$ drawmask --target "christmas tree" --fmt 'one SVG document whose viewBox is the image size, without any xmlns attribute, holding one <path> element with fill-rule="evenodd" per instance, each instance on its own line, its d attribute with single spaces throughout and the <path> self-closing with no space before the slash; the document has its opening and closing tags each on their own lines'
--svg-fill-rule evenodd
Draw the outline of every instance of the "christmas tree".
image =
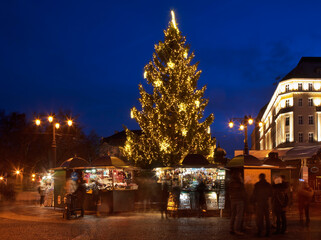
<svg viewBox="0 0 321 240">
<path fill-rule="evenodd" d="M 164 166 L 171 166 L 179 164 L 188 153 L 198 153 L 208 157 L 213 157 L 215 139 L 211 138 L 210 127 L 214 119 L 213 113 L 201 122 L 204 110 L 208 103 L 208 99 L 204 99 L 205 86 L 198 90 L 197 85 L 201 72 L 197 70 L 198 63 L 192 64 L 191 62 L 194 57 L 194 52 L 189 53 L 190 48 L 185 38 L 178 29 L 173 10 L 172 13 L 172 21 L 169 23 L 169 27 L 164 31 L 165 37 L 164 41 L 155 45 L 155 52 L 151 61 L 144 68 L 144 77 L 151 89 L 148 93 L 141 83 L 139 85 L 141 109 L 139 112 L 134 106 L 131 110 L 131 117 L 137 121 L 142 131 L 141 135 L 135 134 L 126 128 L 127 140 L 123 149 L 124 155 L 129 159 L 133 159 L 137 166 L 147 167 L 159 165 Z"/>
</svg>

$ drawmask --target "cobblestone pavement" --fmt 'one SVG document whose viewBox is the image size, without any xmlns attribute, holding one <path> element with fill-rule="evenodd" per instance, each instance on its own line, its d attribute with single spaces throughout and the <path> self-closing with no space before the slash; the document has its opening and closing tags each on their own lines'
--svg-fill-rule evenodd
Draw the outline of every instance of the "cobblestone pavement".
<svg viewBox="0 0 321 240">
<path fill-rule="evenodd" d="M 31 239 L 58 239 L 84 239 L 88 240 L 93 239 L 137 240 L 164 239 L 168 240 L 175 239 L 182 239 L 186 240 L 193 239 L 215 239 L 219 240 L 236 239 L 257 239 L 255 236 L 255 230 L 248 231 L 245 235 L 241 237 L 229 234 L 229 219 L 225 217 L 221 218 L 217 217 L 207 217 L 203 218 L 187 217 L 179 218 L 161 219 L 159 213 L 155 212 L 144 213 L 140 212 L 125 214 L 119 214 L 111 216 L 103 216 L 87 215 L 83 218 L 71 220 L 64 220 L 62 217 L 62 212 L 51 208 L 41 208 L 37 206 L 27 205 L 4 205 L 0 207 L 0 239 L 26 240 Z M 298 222 L 297 213 L 294 211 L 288 213 L 288 232 L 283 235 L 272 235 L 270 239 L 299 239 L 316 240 L 321 239 L 321 206 L 315 206 L 310 210 L 312 215 L 310 228 L 301 227 Z"/>
</svg>

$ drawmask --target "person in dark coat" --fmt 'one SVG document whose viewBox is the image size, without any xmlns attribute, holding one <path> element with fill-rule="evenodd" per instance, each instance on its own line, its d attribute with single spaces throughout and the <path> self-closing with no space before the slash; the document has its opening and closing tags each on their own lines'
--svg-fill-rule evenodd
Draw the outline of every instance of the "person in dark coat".
<svg viewBox="0 0 321 240">
<path fill-rule="evenodd" d="M 161 216 L 162 220 L 164 217 L 164 213 L 167 220 L 168 217 L 167 206 L 169 195 L 169 188 L 167 183 L 166 182 L 162 184 L 161 195 L 161 207 L 160 205 L 161 211 Z"/>
<path fill-rule="evenodd" d="M 252 200 L 255 206 L 256 211 L 257 225 L 257 231 L 258 229 L 257 235 L 260 237 L 262 234 L 264 226 L 264 218 L 265 220 L 265 224 L 266 230 L 265 235 L 268 236 L 270 235 L 270 224 L 269 205 L 269 201 L 272 196 L 272 188 L 271 184 L 266 181 L 266 177 L 264 173 L 261 173 L 259 176 L 260 181 L 255 184 L 253 193 Z"/>
<path fill-rule="evenodd" d="M 202 217 L 204 212 L 205 212 L 207 208 L 206 205 L 205 190 L 206 192 L 207 188 L 206 184 L 205 184 L 203 179 L 201 179 L 200 178 L 199 183 L 196 189 L 196 190 L 198 194 L 198 203 L 199 217 Z"/>
<path fill-rule="evenodd" d="M 84 215 L 84 206 L 86 194 L 86 188 L 85 181 L 81 178 L 77 180 L 78 185 L 77 190 L 75 192 L 76 197 L 77 201 L 77 208 L 80 208 L 81 210 L 81 217 L 85 216 Z"/>
<path fill-rule="evenodd" d="M 286 230 L 287 226 L 286 213 L 286 208 L 288 205 L 288 201 L 289 201 L 287 193 L 287 186 L 288 186 L 280 177 L 275 179 L 275 183 L 273 186 L 273 190 L 272 205 L 273 211 L 276 217 L 276 230 L 275 234 L 280 234 L 278 233 L 284 234 Z"/>
<path fill-rule="evenodd" d="M 230 233 L 233 234 L 239 235 L 243 235 L 242 230 L 242 226 L 244 210 L 244 207 L 246 195 L 244 186 L 240 172 L 239 172 L 232 174 L 232 178 L 229 184 L 229 193 L 231 205 L 231 210 L 230 229 Z"/>
</svg>

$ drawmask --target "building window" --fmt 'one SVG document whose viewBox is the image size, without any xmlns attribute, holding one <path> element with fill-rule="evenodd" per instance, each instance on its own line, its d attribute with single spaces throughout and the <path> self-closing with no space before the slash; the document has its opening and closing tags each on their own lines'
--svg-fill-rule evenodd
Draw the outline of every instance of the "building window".
<svg viewBox="0 0 321 240">
<path fill-rule="evenodd" d="M 308 106 L 313 106 L 313 100 L 314 99 L 310 98 L 308 100 Z"/>
<path fill-rule="evenodd" d="M 298 116 L 298 123 L 299 125 L 303 125 L 303 116 Z"/>
<path fill-rule="evenodd" d="M 288 91 L 289 93 L 289 85 L 287 84 L 285 89 L 287 93 Z"/>
<path fill-rule="evenodd" d="M 286 101 L 286 107 L 289 107 L 290 105 L 290 103 L 288 99 Z"/>
<path fill-rule="evenodd" d="M 290 119 L 291 118 L 287 117 L 285 119 L 285 126 L 289 126 Z"/>
<path fill-rule="evenodd" d="M 303 103 L 302 99 L 298 99 L 298 106 L 302 106 L 302 101 Z"/>
<path fill-rule="evenodd" d="M 308 133 L 308 136 L 309 142 L 313 142 L 314 141 L 313 137 L 313 133 Z"/>
<path fill-rule="evenodd" d="M 298 83 L 298 90 L 301 91 L 302 91 L 302 83 Z"/>
<path fill-rule="evenodd" d="M 299 142 L 303 142 L 303 133 L 299 133 L 298 136 L 298 140 Z"/>
<path fill-rule="evenodd" d="M 313 86 L 312 83 L 309 83 L 308 87 L 309 85 L 309 91 L 312 91 L 313 90 Z"/>
<path fill-rule="evenodd" d="M 289 143 L 290 141 L 290 134 L 288 133 L 286 133 L 286 142 Z"/>
<path fill-rule="evenodd" d="M 308 121 L 309 125 L 313 125 L 313 116 L 311 115 L 308 116 Z"/>
</svg>

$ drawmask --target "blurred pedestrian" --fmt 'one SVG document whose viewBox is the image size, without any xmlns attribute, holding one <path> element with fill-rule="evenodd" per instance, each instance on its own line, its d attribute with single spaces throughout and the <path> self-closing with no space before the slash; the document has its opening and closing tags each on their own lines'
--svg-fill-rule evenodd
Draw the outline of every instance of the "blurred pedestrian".
<svg viewBox="0 0 321 240">
<path fill-rule="evenodd" d="M 284 234 L 286 230 L 287 226 L 286 213 L 286 208 L 288 205 L 287 184 L 285 183 L 281 177 L 279 177 L 275 179 L 275 184 L 273 184 L 273 188 L 272 207 L 273 211 L 276 217 L 276 230 L 273 234 L 280 234 L 278 233 Z"/>
<path fill-rule="evenodd" d="M 206 184 L 205 184 L 203 179 L 199 179 L 199 184 L 197 186 L 196 190 L 198 194 L 198 207 L 199 217 L 203 217 L 204 212 L 206 212 L 207 206 L 206 208 L 206 203 L 205 192 L 207 189 L 207 188 Z"/>
<path fill-rule="evenodd" d="M 271 184 L 266 181 L 266 177 L 264 173 L 259 174 L 259 181 L 255 184 L 252 199 L 255 205 L 257 224 L 257 234 L 260 238 L 262 236 L 264 225 L 264 219 L 265 221 L 265 236 L 270 236 L 270 221 L 269 206 L 270 206 L 269 202 L 272 196 L 272 189 Z"/>
<path fill-rule="evenodd" d="M 242 231 L 242 226 L 244 210 L 245 196 L 245 190 L 241 174 L 240 172 L 235 172 L 237 173 L 232 174 L 232 178 L 229 184 L 229 193 L 231 205 L 231 210 L 230 229 L 230 233 L 233 234 L 240 235 L 244 235 Z"/>
<path fill-rule="evenodd" d="M 38 187 L 38 191 L 40 195 L 40 206 L 43 207 L 44 207 L 45 196 L 46 192 L 46 186 L 44 182 L 42 181 L 40 181 L 40 183 Z"/>
<path fill-rule="evenodd" d="M 161 192 L 161 207 L 160 205 L 161 213 L 161 218 L 163 219 L 165 214 L 166 220 L 168 217 L 167 206 L 169 195 L 169 191 L 168 184 L 165 182 L 164 182 L 161 187 L 162 187 Z"/>
<path fill-rule="evenodd" d="M 305 216 L 306 220 L 305 222 L 306 226 L 309 226 L 310 222 L 309 210 L 310 204 L 312 200 L 314 193 L 313 189 L 310 187 L 307 181 L 305 181 L 299 186 L 298 195 L 298 205 L 299 209 L 300 221 L 301 225 L 303 225 L 303 211 L 305 212 Z"/>
<path fill-rule="evenodd" d="M 77 184 L 78 186 L 76 192 L 75 190 L 75 194 L 77 198 L 77 208 L 80 208 L 81 210 L 81 217 L 85 216 L 84 215 L 84 210 L 85 206 L 84 206 L 86 194 L 86 187 L 85 182 L 82 177 L 77 180 Z"/>
</svg>

